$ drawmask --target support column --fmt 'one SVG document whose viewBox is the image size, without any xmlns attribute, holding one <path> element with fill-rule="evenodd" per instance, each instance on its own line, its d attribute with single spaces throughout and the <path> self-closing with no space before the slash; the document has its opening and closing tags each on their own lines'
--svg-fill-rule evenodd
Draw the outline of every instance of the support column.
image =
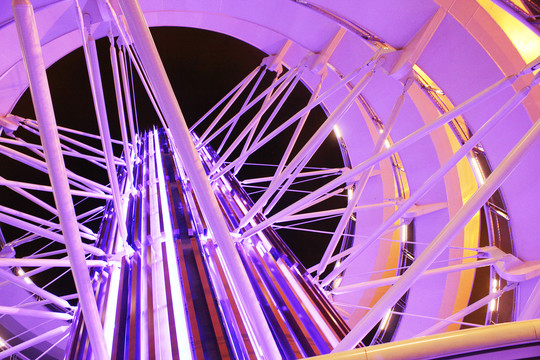
<svg viewBox="0 0 540 360">
<path fill-rule="evenodd" d="M 99 64 L 96 45 L 95 41 L 90 31 L 90 26 L 86 22 L 78 8 L 78 12 L 85 55 L 87 68 L 94 104 L 95 111 L 103 149 L 107 172 L 110 183 L 114 207 L 116 211 L 117 222 L 121 237 L 124 243 L 125 251 L 127 251 L 127 245 L 125 242 L 127 238 L 127 228 L 124 216 L 120 189 L 115 165 L 107 113 Z M 130 154 L 126 154 L 126 157 Z"/>
<path fill-rule="evenodd" d="M 126 164 L 128 178 L 131 185 L 133 184 L 133 170 L 131 160 L 131 152 L 128 144 L 129 142 L 127 131 L 125 118 L 124 105 L 122 99 L 122 94 L 120 77 L 119 73 L 118 60 L 116 52 L 116 48 L 114 45 L 114 39 L 112 35 L 109 36 L 110 44 L 110 54 L 113 77 L 115 88 L 116 99 L 117 101 L 118 115 L 122 138 L 123 145 L 124 149 L 124 157 Z"/>
<path fill-rule="evenodd" d="M 28 0 L 14 0 L 12 4 L 14 15 L 29 83 L 42 143 L 52 186 L 54 191 L 54 196 L 70 262 L 73 276 L 93 351 L 95 358 L 99 360 L 108 358 L 100 316 L 98 312 L 85 258 L 73 203 L 71 196 L 65 165 L 63 160 L 53 107 L 46 74 L 33 8 Z M 59 334 L 65 329 L 60 328 Z"/>
<path fill-rule="evenodd" d="M 179 105 L 158 53 L 142 11 L 136 0 L 119 0 L 120 4 L 132 35 L 143 65 L 156 93 L 156 99 L 171 131 L 174 142 L 198 200 L 213 236 L 221 250 L 225 262 L 232 279 L 232 285 L 238 291 L 239 300 L 249 319 L 261 355 L 269 359 L 276 359 L 281 357 L 263 313 L 248 279 L 243 269 L 241 260 L 235 248 L 233 239 L 228 229 L 198 154 L 192 140 Z"/>
</svg>

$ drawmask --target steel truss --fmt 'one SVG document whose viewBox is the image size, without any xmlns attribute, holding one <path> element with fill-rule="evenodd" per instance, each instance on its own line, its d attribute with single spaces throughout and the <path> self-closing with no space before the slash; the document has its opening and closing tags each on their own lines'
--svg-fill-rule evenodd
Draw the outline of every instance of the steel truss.
<svg viewBox="0 0 540 360">
<path fill-rule="evenodd" d="M 446 329 L 482 328 L 467 333 L 498 332 L 487 325 L 508 320 L 498 311 L 514 301 L 512 295 L 522 282 L 540 276 L 540 265 L 503 252 L 491 230 L 489 247 L 454 241 L 483 209 L 488 222 L 495 222 L 490 216 L 508 217 L 497 191 L 535 143 L 540 142 L 540 121 L 535 124 L 496 167 L 480 171 L 473 165 L 486 160 L 480 145 L 489 132 L 523 102 L 539 80 L 538 59 L 459 104 L 452 104 L 441 93 L 434 94 L 432 82 L 412 67 L 402 77 L 402 88 L 387 119 L 381 119 L 363 95 L 376 73 L 395 74 L 396 51 L 378 39 L 365 38 L 375 45 L 373 56 L 360 67 L 334 81 L 328 77 L 329 59 L 344 35 L 341 29 L 320 54 L 309 54 L 287 69 L 282 60 L 292 44 L 286 43 L 280 53 L 268 57 L 201 118 L 188 128 L 137 0 L 118 0 L 119 8 L 106 1 L 102 4 L 111 28 L 110 53 L 122 139 L 112 140 L 92 25 L 77 2 L 77 15 L 100 135 L 56 126 L 32 5 L 27 0 L 13 0 L 13 8 L 36 115 L 35 121 L 11 114 L 1 117 L 0 153 L 37 173 L 48 174 L 48 182 L 19 181 L 1 176 L 0 185 L 19 195 L 22 203 L 0 205 L 1 228 L 16 228 L 16 238 L 1 238 L 0 267 L 1 286 L 13 292 L 16 303 L 0 307 L 0 358 L 58 355 L 58 348 L 67 345 L 69 359 L 91 354 L 98 360 L 123 355 L 145 358 L 201 358 L 212 355 L 239 358 L 295 358 L 334 353 L 391 341 L 403 318 L 429 318 L 431 325 L 412 337 L 440 334 L 432 339 L 444 339 Z M 454 274 L 467 274 L 486 267 L 490 269 L 490 292 L 443 317 L 408 311 L 409 291 L 426 279 Z M 478 180 L 475 190 L 428 244 L 415 241 L 415 219 L 447 209 L 447 203 L 420 201 L 465 160 Z M 451 129 L 459 146 L 418 188 L 410 189 L 400 153 L 442 129 Z M 394 142 L 391 135 L 412 86 L 426 90 L 440 109 L 439 117 Z M 340 125 L 354 107 L 358 107 L 372 133 L 369 156 L 352 166 Z M 128 64 L 137 72 L 164 128 L 138 132 L 134 119 Z M 325 234 L 328 242 L 317 263 L 306 269 L 278 235 L 282 231 Z M 523 84 L 473 134 L 460 116 L 516 84 Z M 319 80 L 308 101 L 290 117 L 281 115 L 307 73 Z M 324 167 L 312 165 L 328 138 L 339 143 L 343 158 Z M 65 165 L 67 158 L 76 158 L 107 175 L 106 185 Z M 49 284 L 68 279 L 56 269 L 70 268 L 77 294 L 58 295 L 48 289 Z M 509 320 L 528 320 L 538 317 L 539 286 L 520 313 L 512 313 Z M 390 180 L 394 197 L 373 201 L 370 192 L 382 190 L 372 183 Z M 357 265 L 377 251 L 393 260 L 371 267 Z M 256 162 L 270 148 L 281 151 L 276 164 Z M 316 129 L 311 124 L 314 110 L 323 108 L 328 115 Z M 382 219 L 367 233 L 361 232 L 362 217 Z M 465 318 L 487 306 L 485 320 L 472 322 Z M 345 94 L 333 109 L 325 108 L 326 100 Z M 41 275 L 50 280 L 44 287 L 36 284 Z M 405 344 L 416 354 L 414 339 Z M 355 274 L 356 268 L 369 269 L 365 274 Z M 371 347 L 357 351 L 369 356 Z M 470 231 L 478 238 L 480 227 Z"/>
</svg>

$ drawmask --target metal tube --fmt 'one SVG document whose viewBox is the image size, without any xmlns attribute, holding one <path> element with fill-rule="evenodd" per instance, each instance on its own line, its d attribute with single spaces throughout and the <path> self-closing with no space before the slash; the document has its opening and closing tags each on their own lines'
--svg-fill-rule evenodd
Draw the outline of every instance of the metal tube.
<svg viewBox="0 0 540 360">
<path fill-rule="evenodd" d="M 272 94 L 269 100 L 264 102 L 256 114 L 245 127 L 225 152 L 216 162 L 210 172 L 211 175 L 217 171 L 224 163 L 234 150 L 246 136 L 247 136 L 251 129 L 257 125 L 261 116 L 265 113 L 279 96 L 288 86 L 298 71 L 298 67 L 286 75 L 275 82 L 259 96 L 248 105 L 250 106 L 245 108 L 246 110 L 241 110 L 234 118 L 238 119 L 241 116 L 238 114 L 243 114 L 255 101 L 260 101 L 261 95 L 270 93 L 270 89 L 272 89 Z M 276 84 L 281 84 L 274 93 L 273 85 Z M 209 140 L 202 143 L 204 147 L 210 140 Z M 213 138 L 218 132 L 209 137 L 209 139 Z"/>
<path fill-rule="evenodd" d="M 72 314 L 52 311 L 34 310 L 22 309 L 22 308 L 6 306 L 0 306 L 0 314 L 6 314 L 18 316 L 25 316 L 41 318 L 45 318 L 63 320 L 70 320 L 74 317 Z"/>
<path fill-rule="evenodd" d="M 60 234 L 35 225 L 0 212 L 0 222 L 2 222 L 13 226 L 36 234 L 54 241 L 62 243 L 67 245 L 67 239 L 64 232 Z M 100 249 L 88 244 L 81 242 L 82 250 L 86 251 L 97 256 L 105 256 L 106 254 Z M 61 227 L 64 229 L 64 225 L 62 223 L 62 218 L 60 218 Z M 78 237 L 80 240 L 80 234 L 77 227 Z"/>
<path fill-rule="evenodd" d="M 10 180 L 6 180 L 0 177 L 0 186 L 4 186 L 12 188 L 16 188 L 36 190 L 48 192 L 53 192 L 52 186 L 35 184 Z M 107 200 L 112 199 L 112 196 L 108 194 L 104 194 L 100 193 L 90 192 L 79 190 L 70 190 L 72 195 L 84 197 L 103 199 Z"/>
<path fill-rule="evenodd" d="M 80 303 L 94 354 L 97 360 L 108 359 L 108 352 L 106 348 L 100 316 L 97 308 L 80 236 L 73 203 L 69 189 L 69 185 L 65 165 L 62 157 L 52 102 L 47 79 L 33 8 L 28 0 L 13 0 L 12 6 L 31 92 L 33 102 L 39 127 L 41 140 L 43 145 L 55 200 L 71 265 L 74 281 L 79 295 Z M 64 327 L 56 330 L 58 334 L 66 330 Z M 44 337 L 48 333 L 40 335 Z"/>
<path fill-rule="evenodd" d="M 301 131 L 311 112 L 311 110 L 303 115 L 299 121 L 291 138 L 276 170 L 274 178 L 275 178 L 281 174 L 284 168 L 297 141 Z M 322 76 L 316 88 L 311 95 L 309 100 L 308 105 L 314 102 L 319 95 L 324 79 L 326 76 L 326 72 Z M 270 212 L 281 197 L 282 196 L 278 195 L 271 201 L 269 205 L 265 208 L 264 213 L 267 214 Z M 295 180 L 298 176 L 299 178 L 300 173 L 294 175 Z M 255 144 L 259 142 L 260 138 L 256 138 Z"/>
<path fill-rule="evenodd" d="M 334 169 L 327 169 L 311 171 L 299 173 L 297 177 L 298 178 L 314 176 L 331 175 L 340 175 L 346 170 L 342 168 L 336 168 Z M 270 175 L 269 177 L 253 178 L 240 181 L 240 184 L 245 185 L 264 182 L 269 182 L 274 178 Z"/>
<path fill-rule="evenodd" d="M 379 236 L 390 226 L 399 219 L 426 193 L 451 169 L 476 146 L 493 127 L 516 107 L 519 105 L 529 92 L 531 87 L 529 85 L 522 89 L 509 100 L 484 124 L 476 132 L 461 148 L 457 150 L 447 162 L 424 182 L 417 191 L 404 201 L 396 211 L 378 227 L 374 233 L 365 241 L 357 251 L 350 256 L 327 276 L 323 282 L 323 285 L 327 285 L 343 271 Z"/>
<path fill-rule="evenodd" d="M 457 321 L 462 318 L 470 314 L 484 306 L 488 305 L 491 301 L 498 298 L 505 292 L 515 287 L 515 283 L 514 285 L 509 286 L 504 289 L 501 289 L 486 296 L 461 310 L 453 314 L 445 319 L 439 321 L 435 324 L 427 329 L 423 331 L 416 336 L 415 337 L 425 336 L 434 334 L 442 330 L 446 327 L 451 323 Z"/>
<path fill-rule="evenodd" d="M 156 97 L 170 128 L 174 143 L 189 177 L 198 201 L 212 233 L 222 252 L 227 267 L 230 271 L 232 279 L 232 285 L 238 289 L 239 299 L 250 319 L 255 336 L 254 340 L 259 346 L 264 357 L 271 359 L 280 357 L 280 355 L 258 301 L 246 275 L 242 270 L 243 266 L 218 204 L 190 135 L 179 105 L 162 63 L 139 5 L 136 0 L 119 0 L 120 4 L 140 55 L 141 59 L 156 92 Z"/>
<path fill-rule="evenodd" d="M 268 189 L 257 201 L 248 212 L 241 220 L 238 229 L 242 228 L 248 224 L 250 220 L 254 217 L 267 202 L 280 185 L 287 179 L 291 181 L 290 175 L 295 171 L 300 172 L 301 169 L 297 169 L 302 162 L 308 162 L 304 159 L 309 159 L 332 130 L 336 123 L 350 107 L 362 90 L 368 85 L 376 66 L 376 65 L 367 73 L 336 108 L 323 124 L 291 161 L 289 165 L 275 179 L 270 185 Z"/>
<path fill-rule="evenodd" d="M 495 95 L 511 85 L 518 78 L 518 74 L 516 74 L 505 78 L 481 92 L 444 114 L 434 121 L 421 128 L 394 144 L 389 148 L 382 152 L 359 164 L 348 172 L 331 181 L 305 197 L 245 232 L 241 237 L 248 237 L 261 230 L 274 222 L 278 218 L 288 215 L 297 211 L 341 184 L 348 181 L 367 169 L 371 166 L 389 157 L 398 152 L 427 135 L 432 131 L 445 124 L 470 109 L 475 105 Z"/>
<path fill-rule="evenodd" d="M 503 160 L 487 179 L 485 183 L 478 189 L 423 252 L 418 256 L 416 260 L 395 284 L 384 294 L 371 311 L 364 316 L 334 350 L 336 352 L 354 348 L 359 342 L 378 322 L 389 308 L 394 305 L 424 271 L 429 267 L 474 215 L 502 184 L 522 160 L 524 155 L 538 139 L 540 132 L 540 121 L 536 121 L 532 127 Z"/>
<path fill-rule="evenodd" d="M 10 356 L 17 354 L 22 351 L 49 339 L 63 334 L 69 330 L 70 326 L 62 326 L 49 331 L 48 331 L 29 340 L 7 349 L 0 352 L 0 359 L 4 359 Z"/>
<path fill-rule="evenodd" d="M 44 266 L 51 267 L 70 267 L 69 259 L 45 259 L 23 258 L 0 258 L 0 267 L 10 267 L 14 266 L 25 267 L 40 267 Z M 87 267 L 104 267 L 108 265 L 107 261 L 99 260 L 85 260 Z"/>
<path fill-rule="evenodd" d="M 262 115 L 257 117 L 257 124 L 252 129 L 247 139 L 244 144 L 241 154 L 247 153 L 249 146 L 256 144 L 267 130 L 270 125 L 275 118 L 277 114 L 281 109 L 283 105 L 288 99 L 290 95 L 302 77 L 305 67 L 303 64 L 300 64 L 301 69 L 296 73 L 294 78 L 292 82 L 291 81 L 287 89 L 287 90 L 278 103 L 274 108 L 272 112 L 262 127 L 257 134 L 254 141 L 253 138 L 258 127 L 258 123 L 260 122 Z M 235 168 L 233 172 L 236 176 L 244 164 L 247 159 L 243 159 Z M 273 92 L 268 94 L 263 103 L 263 107 L 268 103 L 266 102 L 272 101 Z M 276 77 L 274 81 L 278 80 Z"/>
<path fill-rule="evenodd" d="M 10 208 L 0 205 L 0 213 L 12 215 L 26 220 L 34 222 L 49 229 L 61 230 L 61 225 L 50 221 L 48 221 L 36 216 L 28 214 L 24 212 Z M 97 237 L 95 234 L 81 233 L 81 236 L 89 240 L 97 241 Z"/>
<path fill-rule="evenodd" d="M 295 214 L 287 216 L 275 222 L 275 223 L 279 223 L 296 221 L 317 218 L 334 216 L 343 214 L 347 208 L 338 208 L 336 209 L 325 210 L 306 213 Z M 396 201 L 388 201 L 386 202 L 378 203 L 363 205 L 356 206 L 353 208 L 353 212 L 367 210 L 384 207 L 396 206 Z"/>
<path fill-rule="evenodd" d="M 14 275 L 11 271 L 2 269 L 0 272 L 0 278 L 1 278 L 15 284 L 28 291 L 35 294 L 41 298 L 49 300 L 56 305 L 60 307 L 65 309 L 72 310 L 72 306 L 65 300 L 39 287 L 33 283 L 26 282 L 23 278 L 18 276 Z"/>
<path fill-rule="evenodd" d="M 313 360 L 364 360 L 387 359 L 401 360 L 416 359 L 448 358 L 484 349 L 491 349 L 515 345 L 536 344 L 540 338 L 540 319 L 520 322 L 514 322 L 469 329 L 423 337 L 393 342 L 337 353 L 333 353 L 311 358 Z M 493 353 L 493 358 L 496 358 L 496 353 Z"/>
<path fill-rule="evenodd" d="M 43 172 L 48 174 L 47 162 L 27 155 L 10 148 L 0 145 L 0 152 L 10 157 L 35 169 Z M 66 169 L 65 173 L 69 180 L 73 180 L 77 182 L 71 182 L 75 186 L 76 186 L 82 190 L 87 190 L 89 188 L 93 189 L 107 193 L 111 193 L 111 190 L 107 187 L 98 183 L 92 181 L 74 173 Z M 61 157 L 62 155 L 61 148 L 59 154 Z M 85 184 L 88 188 L 87 188 L 81 184 Z"/>
<path fill-rule="evenodd" d="M 83 48 L 85 51 L 86 62 L 94 104 L 95 111 L 107 168 L 107 174 L 110 182 L 116 216 L 121 238 L 124 242 L 127 237 L 127 228 L 124 215 L 120 189 L 115 165 L 107 114 L 102 82 L 96 45 L 95 41 L 88 27 L 87 29 L 88 33 L 84 37 L 85 25 L 82 21 L 80 24 L 83 41 Z M 79 18 L 83 17 L 79 9 Z"/>
<path fill-rule="evenodd" d="M 125 120 L 125 115 L 122 97 L 121 85 L 118 66 L 118 61 L 116 51 L 114 44 L 114 38 L 110 34 L 110 57 L 113 75 L 118 112 L 118 115 L 121 132 L 124 151 L 124 158 L 126 163 L 128 179 L 130 184 L 133 184 L 133 175 L 131 159 L 131 152 L 128 143 L 128 138 Z"/>
<path fill-rule="evenodd" d="M 237 90 L 225 106 L 218 114 L 216 117 L 200 137 L 196 143 L 201 144 L 207 137 L 225 114 L 234 103 L 239 96 L 244 92 L 245 88 L 249 85 L 256 74 L 260 71 L 260 67 L 258 67 L 250 73 L 247 78 L 242 81 L 243 82 L 239 84 L 233 89 Z M 234 125 L 234 121 L 231 125 L 230 130 Z M 264 70 L 262 70 L 260 74 L 264 74 Z M 207 116 L 206 113 L 202 120 Z"/>
<path fill-rule="evenodd" d="M 260 141 L 253 145 L 246 153 L 239 156 L 222 170 L 215 175 L 214 178 L 220 177 L 261 147 L 267 143 L 286 129 L 303 116 L 322 103 L 331 96 L 338 90 L 361 73 L 365 66 L 356 69 L 331 87 L 309 104 L 288 119 Z"/>
<path fill-rule="evenodd" d="M 330 258 L 334 251 L 353 213 L 354 209 L 360 198 L 375 166 L 371 166 L 370 168 L 363 172 L 360 178 L 355 185 L 355 189 L 352 197 L 347 205 L 346 210 L 342 216 L 318 266 L 316 278 L 318 278 L 326 269 Z M 412 82 L 412 79 L 407 79 L 402 93 L 397 99 L 394 105 L 387 122 L 384 127 L 383 131 L 379 135 L 373 150 L 372 156 L 377 154 L 383 149 L 384 143 L 388 137 L 392 128 L 403 105 L 405 92 L 410 86 Z"/>
<path fill-rule="evenodd" d="M 234 93 L 242 86 L 247 82 L 251 82 L 252 78 L 257 74 L 261 67 L 262 66 L 258 66 L 231 90 L 218 102 L 198 120 L 194 125 L 189 128 L 190 132 L 193 132 L 196 127 L 202 122 L 212 113 L 218 108 Z"/>
<path fill-rule="evenodd" d="M 270 86 L 266 89 L 248 104 L 244 107 L 234 116 L 211 135 L 206 139 L 197 143 L 197 149 L 205 146 L 227 128 L 231 124 L 235 122 L 246 112 L 250 109 L 261 100 L 270 92 L 280 85 L 284 80 L 289 79 L 289 76 L 283 76 L 280 78 Z"/>
<path fill-rule="evenodd" d="M 122 77 L 122 84 L 124 92 L 124 96 L 130 133 L 132 146 L 134 146 L 136 138 L 134 123 L 133 113 L 131 99 L 131 92 L 129 87 L 127 74 L 125 60 L 125 56 L 122 50 L 120 48 L 119 53 L 120 68 Z"/>
<path fill-rule="evenodd" d="M 500 259 L 495 258 L 493 259 L 486 259 L 454 265 L 452 265 L 440 268 L 432 269 L 426 271 L 422 274 L 422 278 L 431 276 L 444 274 L 487 266 L 493 265 L 495 263 Z M 331 291 L 332 294 L 337 295 L 360 291 L 367 289 L 384 286 L 392 285 L 400 279 L 400 275 L 386 278 L 349 285 L 339 287 Z"/>
</svg>

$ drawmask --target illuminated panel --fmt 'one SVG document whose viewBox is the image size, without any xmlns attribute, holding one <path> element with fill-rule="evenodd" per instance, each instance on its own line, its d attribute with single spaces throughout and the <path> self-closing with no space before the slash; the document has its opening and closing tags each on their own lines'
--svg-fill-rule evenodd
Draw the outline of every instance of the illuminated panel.
<svg viewBox="0 0 540 360">
<path fill-rule="evenodd" d="M 238 295 L 245 290 L 234 287 L 219 248 L 207 226 L 180 160 L 170 143 L 166 131 L 153 129 L 142 137 L 133 176 L 135 182 L 133 187 L 125 185 L 126 175 L 122 174 L 123 189 L 130 194 L 126 207 L 129 220 L 127 241 L 120 237 L 112 207 L 108 207 L 102 222 L 99 245 L 109 254 L 115 253 L 113 265 L 93 273 L 97 297 L 112 358 L 186 359 L 191 358 L 251 359 L 264 357 L 260 347 L 261 339 L 255 338 L 252 324 Z M 267 230 L 235 244 L 244 269 L 282 357 L 288 359 L 327 354 L 348 331 L 348 327 L 319 290 L 312 284 L 311 277 L 288 248 L 272 229 Z M 228 175 L 212 183 L 224 217 L 232 231 L 251 205 L 251 201 L 234 177 Z M 91 352 L 83 322 L 78 311 L 73 324 L 74 329 L 68 353 L 70 359 L 87 358 Z M 210 167 L 218 160 L 212 149 L 202 148 L 201 158 L 205 166 Z M 254 226 L 263 219 L 261 215 L 252 220 Z"/>
</svg>

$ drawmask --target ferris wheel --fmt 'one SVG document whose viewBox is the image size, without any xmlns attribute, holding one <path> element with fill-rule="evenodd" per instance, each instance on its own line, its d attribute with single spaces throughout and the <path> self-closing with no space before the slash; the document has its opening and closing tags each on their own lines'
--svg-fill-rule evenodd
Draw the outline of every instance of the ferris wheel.
<svg viewBox="0 0 540 360">
<path fill-rule="evenodd" d="M 530 0 L 396 1 L 359 2 L 279 0 L 257 1 L 185 1 L 105 0 L 15 1 L 0 5 L 2 49 L 0 60 L 0 244 L 0 357 L 17 359 L 96 358 L 344 358 L 351 356 L 398 358 L 430 358 L 490 356 L 523 357 L 538 354 L 540 249 L 536 237 L 540 202 L 540 150 L 539 29 L 536 23 L 540 7 Z"/>
</svg>

